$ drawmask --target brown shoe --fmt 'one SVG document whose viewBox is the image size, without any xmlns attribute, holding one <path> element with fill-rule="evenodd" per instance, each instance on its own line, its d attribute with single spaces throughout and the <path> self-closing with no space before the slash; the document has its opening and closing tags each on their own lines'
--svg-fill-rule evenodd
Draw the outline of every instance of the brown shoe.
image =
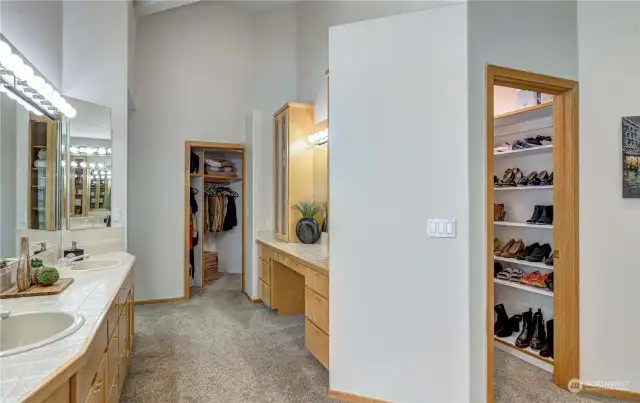
<svg viewBox="0 0 640 403">
<path fill-rule="evenodd" d="M 504 219 L 505 213 L 504 208 L 504 204 L 494 204 L 494 221 L 501 221 Z"/>
<path fill-rule="evenodd" d="M 513 258 L 515 258 L 518 253 L 523 249 L 525 248 L 525 246 L 522 240 L 518 240 L 508 249 L 501 254 L 502 257 Z"/>
<path fill-rule="evenodd" d="M 498 249 L 494 254 L 497 256 L 502 256 L 503 253 L 507 251 L 514 245 L 515 241 L 514 239 L 510 239 L 501 249 Z"/>
</svg>

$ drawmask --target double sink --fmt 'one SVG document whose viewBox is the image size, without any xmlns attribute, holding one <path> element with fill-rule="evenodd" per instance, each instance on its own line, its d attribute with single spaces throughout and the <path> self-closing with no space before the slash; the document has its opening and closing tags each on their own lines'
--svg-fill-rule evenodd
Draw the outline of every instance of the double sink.
<svg viewBox="0 0 640 403">
<path fill-rule="evenodd" d="M 4 312 L 0 314 L 0 358 L 21 353 L 45 346 L 68 336 L 81 328 L 85 321 L 83 316 L 75 312 L 57 311 L 41 311 L 18 313 Z M 75 263 L 67 269 L 74 271 L 94 271 L 111 269 L 123 265 L 122 261 L 111 259 L 90 258 Z"/>
</svg>

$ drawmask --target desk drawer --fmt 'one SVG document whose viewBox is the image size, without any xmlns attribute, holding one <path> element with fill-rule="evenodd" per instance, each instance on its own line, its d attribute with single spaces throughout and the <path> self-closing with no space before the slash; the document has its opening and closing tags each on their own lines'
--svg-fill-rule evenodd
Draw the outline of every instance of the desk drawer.
<svg viewBox="0 0 640 403">
<path fill-rule="evenodd" d="M 329 336 L 307 319 L 305 319 L 305 341 L 306 347 L 320 362 L 325 368 L 329 369 Z"/>
<path fill-rule="evenodd" d="M 259 278 L 268 285 L 271 285 L 271 266 L 269 262 L 262 259 L 259 259 L 258 264 L 259 262 Z"/>
<path fill-rule="evenodd" d="M 328 300 L 314 292 L 310 289 L 305 287 L 305 317 L 308 319 L 326 333 L 329 333 L 329 304 Z"/>
<path fill-rule="evenodd" d="M 267 307 L 271 308 L 271 287 L 261 280 L 260 279 L 259 296 L 260 298 L 264 303 Z"/>
<path fill-rule="evenodd" d="M 280 254 L 278 260 L 283 265 L 288 267 L 294 271 L 302 275 L 302 276 L 306 276 L 307 275 L 307 271 L 310 270 L 308 267 L 284 255 Z"/>
<path fill-rule="evenodd" d="M 322 296 L 322 297 L 329 298 L 329 280 L 328 276 L 321 274 L 316 271 L 312 269 L 308 269 L 305 278 L 305 284 L 306 286 Z"/>
</svg>

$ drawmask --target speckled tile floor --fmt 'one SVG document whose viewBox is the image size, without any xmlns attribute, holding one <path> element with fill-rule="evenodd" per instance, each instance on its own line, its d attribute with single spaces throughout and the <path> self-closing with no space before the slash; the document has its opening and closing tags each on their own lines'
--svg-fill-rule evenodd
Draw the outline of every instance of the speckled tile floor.
<svg viewBox="0 0 640 403">
<path fill-rule="evenodd" d="M 185 302 L 142 306 L 136 307 L 136 339 L 128 375 L 122 392 L 121 403 L 313 403 L 334 402 L 327 398 L 328 373 L 304 347 L 304 319 L 302 315 L 278 317 L 260 304 L 252 304 L 240 292 L 240 275 L 225 275 Z M 496 370 L 495 383 L 496 403 L 569 403 L 622 402 L 619 400 L 588 396 L 577 396 L 552 385 L 551 374 L 497 349 L 495 355 Z"/>
</svg>

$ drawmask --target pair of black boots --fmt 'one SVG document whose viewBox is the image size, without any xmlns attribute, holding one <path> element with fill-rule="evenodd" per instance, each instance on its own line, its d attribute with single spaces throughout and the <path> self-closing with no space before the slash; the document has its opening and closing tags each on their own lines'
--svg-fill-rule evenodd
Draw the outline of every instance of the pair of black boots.
<svg viewBox="0 0 640 403">
<path fill-rule="evenodd" d="M 525 348 L 530 347 L 534 350 L 540 350 L 541 357 L 553 357 L 553 320 L 547 321 L 547 333 L 545 329 L 543 316 L 540 309 L 534 314 L 531 309 L 521 315 L 515 315 L 509 318 L 502 303 L 493 307 L 498 316 L 494 326 L 494 335 L 502 338 L 511 336 L 513 332 L 520 332 L 519 325 L 521 320 L 523 323 L 522 330 L 515 343 L 518 348 Z"/>
<path fill-rule="evenodd" d="M 534 207 L 534 211 L 531 218 L 526 221 L 526 223 L 535 224 L 544 224 L 549 225 L 553 223 L 553 205 L 543 206 L 545 205 L 537 205 Z"/>
</svg>

